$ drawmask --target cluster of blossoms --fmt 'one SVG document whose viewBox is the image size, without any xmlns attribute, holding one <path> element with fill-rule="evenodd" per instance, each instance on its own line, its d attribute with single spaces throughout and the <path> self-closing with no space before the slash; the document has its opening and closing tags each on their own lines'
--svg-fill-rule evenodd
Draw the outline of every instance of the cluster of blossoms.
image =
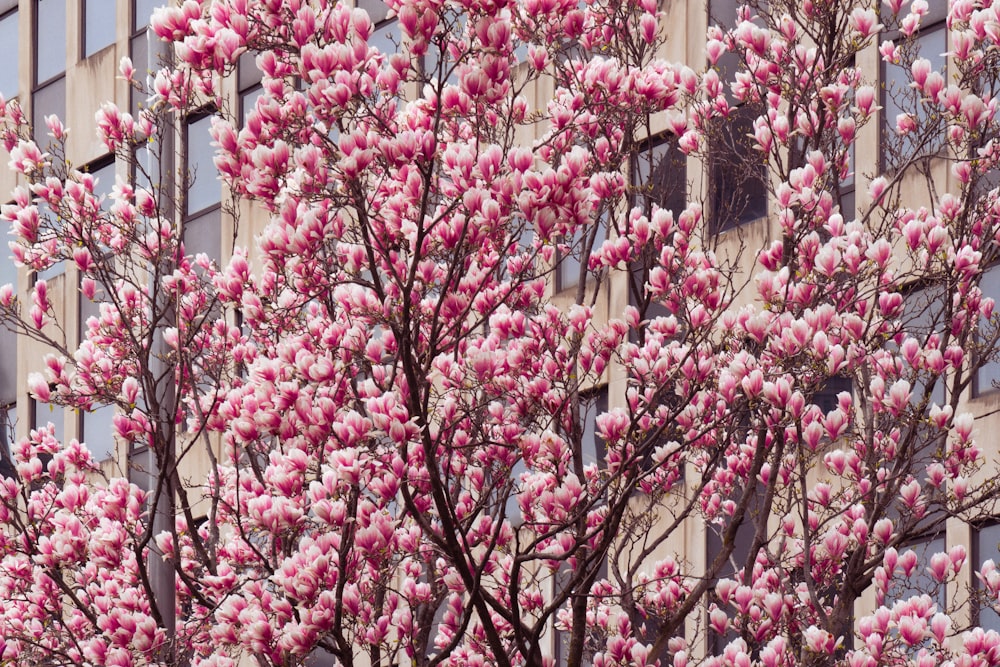
<svg viewBox="0 0 1000 667">
<path fill-rule="evenodd" d="M 253 249 L 233 249 L 224 264 L 187 252 L 165 179 L 120 180 L 107 200 L 61 156 L 67 130 L 50 118 L 46 153 L 15 102 L 0 105 L 0 139 L 25 183 L 1 214 L 14 230 L 14 260 L 36 272 L 71 261 L 84 298 L 101 303 L 78 347 L 65 345 L 49 283 L 38 279 L 22 301 L 11 286 L 0 288 L 4 323 L 55 348 L 29 386 L 34 399 L 82 410 L 113 404 L 115 436 L 124 448 L 148 448 L 153 464 L 145 488 L 103 475 L 82 443 L 59 443 L 43 425 L 14 447 L 15 476 L 0 483 L 0 663 L 91 664 L 293 665 L 327 652 L 341 664 L 544 665 L 560 641 L 570 664 L 750 666 L 1000 665 L 1000 634 L 959 627 L 960 604 L 933 594 L 967 575 L 967 553 L 959 546 L 919 559 L 911 543 L 941 533 L 949 516 L 974 521 L 989 515 L 998 490 L 960 403 L 982 365 L 996 361 L 1000 322 L 980 283 L 1000 251 L 1000 196 L 987 186 L 995 166 L 998 12 L 988 1 L 954 1 L 946 24 L 959 71 L 951 84 L 915 48 L 927 1 L 894 2 L 879 11 L 850 3 L 776 1 L 740 10 L 735 25 L 709 29 L 706 72 L 661 59 L 664 14 L 649 0 L 391 1 L 405 49 L 381 53 L 369 14 L 340 2 L 189 1 L 157 12 L 152 30 L 172 45 L 177 64 L 151 75 L 149 108 L 135 117 L 107 104 L 97 114 L 98 133 L 110 152 L 132 162 L 208 99 L 224 110 L 220 82 L 247 52 L 256 53 L 264 90 L 242 124 L 222 113 L 212 124 L 216 165 L 228 190 L 269 214 Z M 622 176 L 654 123 L 665 123 L 684 157 L 707 159 L 740 109 L 754 110 L 746 169 L 767 169 L 774 240 L 740 248 L 755 266 L 749 277 L 709 230 L 720 212 L 684 189 L 685 206 L 629 205 L 644 188 Z M 882 21 L 902 36 L 877 48 L 886 63 L 910 72 L 914 105 L 894 121 L 900 149 L 893 174 L 864 180 L 857 214 L 844 203 L 854 145 L 880 128 L 876 89 L 854 58 L 875 45 Z M 900 190 L 930 160 L 950 161 L 957 188 L 908 207 Z M 699 564 L 670 549 L 700 525 L 720 546 Z M 984 604 L 997 604 L 1000 579 L 993 561 L 977 564 Z M 206 481 L 192 485 L 179 471 L 196 449 L 212 463 Z M 552 296 L 554 275 L 576 266 L 576 294 Z M 155 588 L 152 561 L 167 563 L 175 596 Z M 593 395 L 608 379 L 622 390 L 606 410 Z M 555 88 L 544 110 L 531 108 L 530 85 Z M 166 502 L 177 518 L 161 532 L 154 515 Z M 851 621 L 866 589 L 876 610 Z M 610 295 L 628 282 L 634 291 L 628 306 Z M 142 87 L 127 60 L 121 75 Z M 849 388 L 820 400 L 839 380 Z M 699 642 L 685 630 L 698 617 Z"/>
</svg>

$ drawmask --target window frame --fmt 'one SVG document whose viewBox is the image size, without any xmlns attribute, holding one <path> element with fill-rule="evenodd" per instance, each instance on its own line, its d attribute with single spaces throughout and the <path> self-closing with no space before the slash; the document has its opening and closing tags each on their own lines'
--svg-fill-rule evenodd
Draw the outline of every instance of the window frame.
<svg viewBox="0 0 1000 667">
<path fill-rule="evenodd" d="M 907 109 L 897 104 L 889 87 L 889 76 L 890 68 L 897 68 L 906 78 L 910 70 L 904 63 L 889 63 L 879 58 L 879 99 L 881 122 L 879 126 L 878 167 L 881 173 L 895 173 L 901 165 L 890 163 L 889 146 L 891 141 L 900 142 L 900 148 L 908 152 L 913 150 L 906 139 L 895 133 L 896 116 L 889 117 L 894 109 L 897 113 L 908 113 Z M 940 54 L 928 54 L 920 42 L 923 37 L 933 37 L 939 33 L 944 36 L 944 51 L 948 50 L 947 3 L 938 4 L 931 1 L 929 12 L 921 21 L 920 28 L 909 38 L 904 35 L 898 26 L 883 31 L 881 39 L 898 45 L 911 39 L 920 48 L 915 56 L 933 61 Z M 929 158 L 939 154 L 944 145 L 943 134 L 923 153 L 902 156 L 904 164 L 907 160 Z M 942 67 L 933 71 L 939 71 L 948 82 L 948 57 L 942 53 Z M 909 89 L 907 80 L 901 90 L 897 90 L 898 99 L 905 102 Z M 883 16 L 883 23 L 888 19 Z"/>
</svg>

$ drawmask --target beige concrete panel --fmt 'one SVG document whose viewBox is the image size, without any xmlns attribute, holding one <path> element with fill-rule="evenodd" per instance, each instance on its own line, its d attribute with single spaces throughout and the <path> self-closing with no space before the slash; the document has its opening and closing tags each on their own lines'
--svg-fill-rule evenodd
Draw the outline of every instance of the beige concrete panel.
<svg viewBox="0 0 1000 667">
<path fill-rule="evenodd" d="M 117 88 L 118 65 L 121 55 L 118 44 L 114 44 L 79 62 L 67 73 L 67 117 L 63 123 L 71 129 L 68 144 L 68 156 L 75 166 L 83 165 L 106 154 L 107 150 L 95 132 L 95 114 L 104 102 L 116 101 L 127 110 L 127 94 L 116 96 Z"/>
</svg>

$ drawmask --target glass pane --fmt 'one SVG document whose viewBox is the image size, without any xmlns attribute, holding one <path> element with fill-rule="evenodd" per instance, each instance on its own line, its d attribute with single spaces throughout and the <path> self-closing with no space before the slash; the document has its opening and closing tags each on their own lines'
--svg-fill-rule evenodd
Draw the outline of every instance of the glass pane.
<svg viewBox="0 0 1000 667">
<path fill-rule="evenodd" d="M 51 234 L 53 229 L 61 227 L 63 221 L 56 217 L 49 207 L 47 203 L 39 201 L 37 205 L 40 218 L 49 221 L 44 223 L 48 228 L 47 233 Z M 37 273 L 36 278 L 39 279 L 49 280 L 65 273 L 65 263 L 62 259 L 54 263 L 47 269 Z"/>
<path fill-rule="evenodd" d="M 922 345 L 926 343 L 930 335 L 942 331 L 944 324 L 944 309 L 946 301 L 943 287 L 939 285 L 929 287 L 909 293 L 905 297 L 902 329 L 905 333 L 914 338 Z M 911 382 L 913 401 L 918 402 L 922 400 L 929 382 L 931 386 L 930 401 L 940 406 L 945 405 L 945 381 L 939 376 L 932 376 L 928 371 L 922 371 L 916 377 L 912 375 L 908 378 Z"/>
<path fill-rule="evenodd" d="M 212 116 L 206 115 L 188 123 L 186 142 L 187 166 L 189 184 L 187 190 L 185 213 L 189 215 L 221 202 L 221 188 L 214 162 L 215 148 L 211 145 L 213 141 L 210 132 Z"/>
<path fill-rule="evenodd" d="M 373 24 L 377 24 L 387 19 L 390 9 L 388 5 L 381 0 L 357 0 L 357 7 L 365 10 L 368 14 Z"/>
<path fill-rule="evenodd" d="M 45 117 L 54 114 L 61 119 L 65 119 L 66 100 L 66 84 L 65 77 L 60 77 L 34 92 L 32 99 L 32 122 L 36 141 L 43 146 L 47 146 L 51 139 L 48 135 L 48 129 L 45 122 Z"/>
<path fill-rule="evenodd" d="M 901 574 L 897 572 L 897 579 L 887 598 L 888 603 L 906 599 L 924 594 L 930 595 L 938 607 L 938 611 L 944 611 L 946 599 L 946 593 L 945 586 L 936 582 L 927 569 L 930 564 L 932 556 L 938 553 L 946 551 L 944 535 L 919 541 L 898 549 L 901 555 L 910 550 L 914 551 L 917 557 L 917 565 L 908 578 L 903 578 Z"/>
<path fill-rule="evenodd" d="M 928 118 L 928 107 L 921 103 L 919 91 L 909 86 L 912 79 L 909 61 L 897 64 L 885 63 L 883 67 L 884 82 L 883 117 L 883 130 L 886 140 L 883 150 L 883 160 L 887 169 L 893 169 L 914 156 L 919 149 L 924 153 L 935 153 L 942 144 L 940 138 L 929 146 L 923 145 L 922 130 Z M 932 29 L 921 31 L 916 39 L 917 57 L 924 58 L 930 61 L 932 70 L 945 73 L 945 58 L 947 34 L 942 23 Z M 901 113 L 910 113 L 916 117 L 917 131 L 899 137 L 896 131 L 896 120 Z"/>
<path fill-rule="evenodd" d="M 6 100 L 18 95 L 18 25 L 19 17 L 18 12 L 15 10 L 0 18 L 0 60 L 6 65 L 0 69 L 0 92 Z"/>
<path fill-rule="evenodd" d="M 148 59 L 148 40 L 146 30 L 130 40 L 130 56 L 136 72 L 135 76 L 139 82 L 145 82 L 147 75 L 151 68 Z M 147 96 L 134 88 L 130 88 L 130 112 L 134 117 L 138 117 L 140 106 L 145 106 Z"/>
<path fill-rule="evenodd" d="M 84 14 L 84 55 L 89 56 L 114 43 L 116 30 L 116 0 L 84 0 L 83 4 Z"/>
<path fill-rule="evenodd" d="M 157 8 L 167 4 L 163 0 L 134 0 L 133 5 L 133 32 L 139 31 L 148 26 L 150 17 Z"/>
<path fill-rule="evenodd" d="M 221 209 L 217 208 L 205 213 L 184 223 L 184 238 L 185 252 L 190 255 L 204 253 L 217 262 L 221 262 L 222 243 L 221 238 Z"/>
<path fill-rule="evenodd" d="M 985 526 L 976 531 L 976 560 L 973 564 L 974 570 L 979 570 L 986 560 L 993 560 L 995 564 L 1000 562 L 1000 524 Z M 1000 632 L 1000 616 L 992 606 L 983 605 L 979 607 L 978 624 L 985 629 Z M 983 589 L 977 576 L 973 581 L 978 591 Z"/>
<path fill-rule="evenodd" d="M 15 469 L 12 454 L 12 446 L 15 440 L 16 412 L 16 406 L 13 402 L 0 408 L 0 441 L 2 441 L 2 445 L 0 445 L 0 477 L 11 478 L 15 477 Z"/>
<path fill-rule="evenodd" d="M 83 412 L 81 440 L 85 443 L 96 461 L 103 461 L 112 457 L 115 452 L 115 445 L 113 420 L 115 413 L 115 407 L 111 405 L 102 405 L 89 412 Z"/>
<path fill-rule="evenodd" d="M 710 208 L 713 231 L 718 232 L 767 216 L 767 206 L 766 173 L 758 151 L 753 148 L 753 122 L 760 113 L 757 107 L 745 105 L 734 110 L 728 119 L 719 125 L 717 135 L 712 143 L 710 159 Z"/>
<path fill-rule="evenodd" d="M 596 463 L 602 468 L 605 464 L 605 444 L 603 440 L 598 434 L 596 428 L 596 417 L 608 411 L 608 389 L 605 387 L 581 399 L 581 410 L 583 418 L 583 432 L 582 445 L 583 465 L 585 466 Z"/>
<path fill-rule="evenodd" d="M 590 232 L 589 227 L 585 230 L 581 228 L 572 239 L 567 241 L 568 249 L 565 255 L 560 258 L 557 277 L 557 289 L 562 290 L 578 285 L 581 274 L 585 269 L 586 263 L 589 259 L 589 255 L 581 260 L 581 256 L 583 252 L 583 235 L 584 231 Z M 605 222 L 600 220 L 595 223 L 598 227 L 591 250 L 598 248 L 603 244 L 606 238 Z"/>
<path fill-rule="evenodd" d="M 369 47 L 375 47 L 380 53 L 387 54 L 392 54 L 396 52 L 401 41 L 400 36 L 400 32 L 397 20 L 393 19 L 384 22 L 375 29 L 371 35 L 368 42 Z"/>
<path fill-rule="evenodd" d="M 655 203 L 660 207 L 669 209 L 676 215 L 685 208 L 687 179 L 686 172 L 686 157 L 679 150 L 675 137 L 671 136 L 658 141 L 638 153 L 633 162 L 631 179 L 635 194 L 634 205 L 642 207 L 647 214 L 651 212 L 651 205 Z"/>
<path fill-rule="evenodd" d="M 238 62 L 237 81 L 238 90 L 242 93 L 262 82 L 262 73 L 256 64 L 257 53 L 252 51 L 248 51 L 241 55 Z"/>
<path fill-rule="evenodd" d="M 977 395 L 994 390 L 1000 385 L 1000 360 L 993 360 L 985 363 L 979 368 L 976 379 L 976 391 Z M 984 272 L 981 279 L 980 287 L 984 296 L 992 298 L 1000 303 L 1000 265 L 994 265 Z"/>
<path fill-rule="evenodd" d="M 33 410 L 33 418 L 34 428 L 46 427 L 48 423 L 52 423 L 55 428 L 55 437 L 61 444 L 64 440 L 64 410 L 62 406 L 51 404 L 42 404 L 36 400 L 32 400 Z"/>
<path fill-rule="evenodd" d="M 36 0 L 35 65 L 35 84 L 43 83 L 65 71 L 66 67 L 66 0 Z"/>
<path fill-rule="evenodd" d="M 95 194 L 100 197 L 104 197 L 101 203 L 101 207 L 103 211 L 108 211 L 113 202 L 110 198 L 116 180 L 115 169 L 115 163 L 112 161 L 96 167 L 90 171 L 95 180 Z"/>
<path fill-rule="evenodd" d="M 240 116 L 242 124 L 245 125 L 250 112 L 254 109 L 257 100 L 263 95 L 264 91 L 263 87 L 258 85 L 248 90 L 240 95 Z"/>
</svg>

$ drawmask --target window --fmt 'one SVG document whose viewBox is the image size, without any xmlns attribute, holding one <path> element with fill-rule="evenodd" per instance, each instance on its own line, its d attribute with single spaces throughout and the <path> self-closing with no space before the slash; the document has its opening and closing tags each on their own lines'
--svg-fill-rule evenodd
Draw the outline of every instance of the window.
<svg viewBox="0 0 1000 667">
<path fill-rule="evenodd" d="M 184 213 L 189 216 L 221 203 L 221 190 L 214 163 L 214 149 L 211 145 L 213 141 L 210 131 L 213 114 L 203 114 L 189 120 L 186 127 L 185 148 L 187 182 Z"/>
<path fill-rule="evenodd" d="M 146 73 L 152 69 L 149 59 L 149 46 L 147 33 L 145 29 L 130 38 L 130 56 L 134 67 L 137 73 L 136 78 L 143 82 Z M 137 119 L 141 106 L 145 101 L 145 97 L 140 91 L 130 87 L 129 95 L 130 113 Z"/>
<path fill-rule="evenodd" d="M 67 56 L 66 47 L 66 0 L 36 0 L 35 5 L 35 83 L 40 85 L 65 73 Z"/>
<path fill-rule="evenodd" d="M 631 183 L 633 195 L 633 206 L 640 206 L 648 216 L 651 212 L 653 204 L 672 211 L 675 216 L 685 209 L 687 202 L 687 186 L 686 157 L 678 148 L 676 135 L 670 134 L 665 136 L 651 140 L 634 156 L 631 166 Z"/>
<path fill-rule="evenodd" d="M 16 474 L 15 466 L 12 454 L 12 450 L 16 435 L 15 429 L 16 423 L 16 403 L 10 402 L 0 406 L 0 438 L 3 444 L 0 448 L 0 478 L 14 478 Z"/>
<path fill-rule="evenodd" d="M 649 141 L 633 158 L 630 168 L 631 204 L 642 209 L 647 216 L 651 214 L 653 205 L 669 210 L 677 217 L 687 206 L 687 186 L 686 157 L 678 148 L 676 135 L 671 134 Z M 661 304 L 652 300 L 645 289 L 651 268 L 659 265 L 659 256 L 650 244 L 630 268 L 629 303 L 638 309 L 643 321 L 670 314 L 669 310 Z M 640 343 L 640 332 L 630 331 L 630 342 Z"/>
<path fill-rule="evenodd" d="M 982 364 L 976 371 L 973 386 L 973 394 L 977 396 L 996 390 L 1000 385 L 1000 359 L 983 360 Z M 1000 265 L 993 265 L 983 272 L 980 283 L 981 291 L 985 297 L 991 297 L 1000 302 Z M 991 326 L 987 339 L 980 338 L 980 344 L 988 344 L 997 333 Z"/>
<path fill-rule="evenodd" d="M 909 85 L 912 81 L 911 64 L 916 58 L 923 58 L 930 61 L 932 70 L 944 74 L 946 66 L 947 36 L 945 21 L 947 13 L 947 2 L 930 2 L 929 10 L 922 20 L 920 30 L 912 40 L 907 40 L 896 30 L 887 33 L 886 38 L 896 42 L 900 55 L 900 63 L 881 63 L 883 120 L 882 166 L 886 170 L 894 170 L 912 158 L 935 153 L 941 147 L 943 138 L 940 133 L 933 137 L 927 134 L 928 109 L 921 101 L 922 93 Z M 897 117 L 903 113 L 914 114 L 917 120 L 917 129 L 905 135 L 899 135 L 896 130 Z"/>
<path fill-rule="evenodd" d="M 256 64 L 256 53 L 248 51 L 241 56 L 238 63 L 237 80 L 239 107 L 238 112 L 241 125 L 245 125 L 249 113 L 253 109 L 257 99 L 263 94 L 262 73 Z"/>
<path fill-rule="evenodd" d="M 381 0 L 357 0 L 357 7 L 363 9 L 368 13 L 374 28 L 368 42 L 369 47 L 377 48 L 383 54 L 392 54 L 396 52 L 400 43 L 400 35 L 398 23 L 395 17 L 389 17 L 391 9 Z"/>
<path fill-rule="evenodd" d="M 992 560 L 996 563 L 1000 563 L 1000 524 L 993 523 L 977 527 L 974 532 L 973 551 L 972 555 L 974 568 L 978 570 L 986 560 Z M 983 599 L 982 584 L 976 576 L 973 583 L 977 594 L 977 623 L 985 630 L 992 630 L 1000 632 L 1000 616 L 994 608 Z"/>
<path fill-rule="evenodd" d="M 0 4 L 0 61 L 4 62 L 4 67 L 0 68 L 0 93 L 6 100 L 18 96 L 18 88 L 19 18 L 16 0 L 3 0 Z"/>
<path fill-rule="evenodd" d="M 738 579 L 739 572 L 744 568 L 749 558 L 757 555 L 752 553 L 756 535 L 755 521 L 761 510 L 761 502 L 764 497 L 763 490 L 748 487 L 741 492 L 753 494 L 741 522 L 736 531 L 731 552 L 727 560 L 715 575 L 714 579 Z M 724 550 L 722 536 L 732 519 L 728 516 L 724 525 L 708 524 L 707 529 L 706 558 L 705 564 L 707 577 L 714 562 Z M 720 655 L 727 644 L 739 635 L 731 628 L 725 636 L 711 630 L 708 641 L 711 655 Z M 716 596 L 714 584 L 707 601 L 711 604 L 719 604 L 719 600 Z M 757 486 L 757 482 L 754 480 L 747 483 Z M 739 497 L 732 499 L 739 503 Z M 766 544 L 766 534 L 763 540 Z"/>
<path fill-rule="evenodd" d="M 15 404 L 19 387 L 17 383 L 18 335 L 4 327 L 0 327 L 0 348 L 3 352 L 0 356 L 0 405 L 10 405 Z M 18 276 L 18 270 L 11 257 L 9 250 L 4 246 L 0 256 L 0 285 L 12 284 L 16 292 Z M 0 238 L 7 239 L 10 223 L 4 221 L 0 226 Z"/>
<path fill-rule="evenodd" d="M 944 309 L 949 302 L 943 285 L 931 285 L 910 290 L 905 296 L 901 330 L 918 341 L 923 346 L 932 335 L 942 331 L 945 325 L 945 316 Z M 911 383 L 912 399 L 915 403 L 922 401 L 928 386 L 930 386 L 930 401 L 940 406 L 946 405 L 946 379 L 925 369 L 914 369 L 902 377 Z"/>
<path fill-rule="evenodd" d="M 586 267 L 590 252 L 601 246 L 606 238 L 605 221 L 598 220 L 592 224 L 598 226 L 595 230 L 588 226 L 579 227 L 573 236 L 564 240 L 565 250 L 560 250 L 558 260 L 558 267 L 556 277 L 556 288 L 558 292 L 579 285 L 581 274 L 586 275 Z M 593 232 L 593 242 L 588 253 L 585 242 Z"/>
<path fill-rule="evenodd" d="M 65 74 L 67 54 L 66 49 L 66 0 L 35 0 L 34 63 L 33 91 L 31 109 L 31 118 L 36 141 L 43 146 L 47 143 L 44 139 L 47 132 L 44 117 L 54 114 L 61 118 L 65 117 L 66 99 L 66 89 Z"/>
<path fill-rule="evenodd" d="M 709 139 L 709 212 L 710 228 L 713 233 L 718 233 L 766 216 L 767 212 L 766 170 L 759 151 L 755 150 L 753 136 L 753 122 L 761 114 L 757 105 L 746 104 L 732 110 L 729 117 L 715 127 Z"/>
<path fill-rule="evenodd" d="M 933 555 L 946 551 L 945 535 L 937 534 L 918 540 L 898 549 L 900 556 L 907 551 L 913 551 L 917 558 L 917 564 L 910 576 L 906 577 L 897 577 L 893 587 L 887 597 L 887 604 L 925 594 L 929 595 L 937 605 L 939 611 L 944 611 L 946 600 L 946 586 L 938 583 L 927 570 Z"/>
<path fill-rule="evenodd" d="M 49 403 L 42 403 L 32 398 L 32 428 L 36 429 L 47 426 L 51 421 L 55 428 L 55 437 L 60 443 L 64 441 L 65 437 L 64 422 L 64 410 L 62 406 Z"/>
<path fill-rule="evenodd" d="M 85 442 L 95 461 L 106 461 L 114 455 L 116 447 L 113 420 L 115 413 L 115 406 L 95 403 L 90 411 L 81 411 L 79 423 L 79 439 Z M 84 296 L 81 291 L 79 295 L 78 340 L 83 341 L 86 337 L 89 319 L 100 317 L 100 301 L 92 301 Z M 105 179 L 101 177 L 100 189 L 103 193 L 106 186 L 110 191 L 110 185 L 105 186 Z M 95 171 L 95 175 L 99 171 L 105 171 L 110 167 L 113 175 L 114 163 Z"/>
<path fill-rule="evenodd" d="M 114 43 L 115 39 L 116 17 L 116 0 L 82 0 L 81 7 L 83 18 L 82 43 L 84 57 L 88 57 Z"/>
<path fill-rule="evenodd" d="M 214 151 L 210 131 L 213 114 L 207 113 L 190 118 L 186 126 L 185 149 L 187 180 L 184 201 L 184 239 L 186 251 L 190 254 L 202 252 L 217 261 L 221 261 L 221 187 L 214 161 Z"/>
<path fill-rule="evenodd" d="M 132 27 L 133 33 L 144 32 L 149 23 L 150 18 L 156 9 L 167 4 L 162 0 L 133 0 L 132 7 Z"/>
</svg>

